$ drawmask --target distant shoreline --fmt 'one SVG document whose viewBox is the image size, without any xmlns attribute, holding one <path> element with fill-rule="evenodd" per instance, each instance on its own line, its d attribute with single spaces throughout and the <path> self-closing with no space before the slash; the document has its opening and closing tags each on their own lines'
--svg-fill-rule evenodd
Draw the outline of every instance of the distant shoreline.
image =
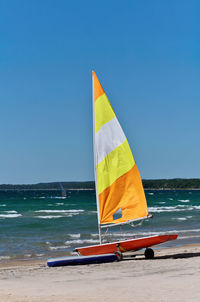
<svg viewBox="0 0 200 302">
<path fill-rule="evenodd" d="M 95 185 L 94 181 L 71 181 L 69 182 L 64 181 L 60 182 L 39 183 L 35 184 L 0 184 L 0 191 L 11 190 L 36 190 L 40 191 L 44 190 L 60 191 L 61 183 L 63 188 L 67 191 L 68 190 L 95 190 Z M 158 191 L 165 190 L 200 190 L 200 178 L 186 179 L 176 178 L 174 179 L 152 179 L 154 180 L 148 179 L 149 180 L 144 179 L 142 180 L 143 186 L 145 190 L 160 190 Z"/>
<path fill-rule="evenodd" d="M 191 191 L 200 191 L 200 188 L 144 188 L 144 191 L 179 191 L 186 191 L 184 190 Z M 47 188 L 43 189 L 0 189 L 0 193 L 2 191 L 53 191 L 57 192 L 56 191 L 60 192 L 60 190 L 58 189 Z M 93 188 L 68 188 L 67 191 L 95 191 L 95 189 Z"/>
</svg>

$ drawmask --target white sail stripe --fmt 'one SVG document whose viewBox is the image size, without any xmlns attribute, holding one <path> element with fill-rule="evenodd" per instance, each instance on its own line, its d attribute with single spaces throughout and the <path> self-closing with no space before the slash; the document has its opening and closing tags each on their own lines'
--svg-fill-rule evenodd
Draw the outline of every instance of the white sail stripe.
<svg viewBox="0 0 200 302">
<path fill-rule="evenodd" d="M 100 130 L 96 133 L 95 137 L 96 149 L 96 164 L 98 164 L 111 152 L 116 148 L 122 144 L 126 139 L 125 135 L 116 117 L 111 120 L 102 126 Z"/>
</svg>

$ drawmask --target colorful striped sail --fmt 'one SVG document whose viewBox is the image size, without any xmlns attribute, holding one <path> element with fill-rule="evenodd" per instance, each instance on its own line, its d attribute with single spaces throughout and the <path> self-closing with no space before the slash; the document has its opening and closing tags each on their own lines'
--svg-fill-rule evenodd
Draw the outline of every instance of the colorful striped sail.
<svg viewBox="0 0 200 302">
<path fill-rule="evenodd" d="M 94 139 L 95 174 L 96 180 L 96 190 L 99 224 L 118 224 L 144 218 L 148 216 L 148 212 L 146 200 L 140 176 L 128 142 L 115 114 L 105 93 L 94 71 L 93 74 L 93 90 Z"/>
</svg>

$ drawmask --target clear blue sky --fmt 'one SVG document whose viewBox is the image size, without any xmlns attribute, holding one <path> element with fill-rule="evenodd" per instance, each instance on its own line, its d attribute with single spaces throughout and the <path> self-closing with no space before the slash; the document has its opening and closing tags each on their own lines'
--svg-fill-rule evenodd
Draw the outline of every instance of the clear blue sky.
<svg viewBox="0 0 200 302">
<path fill-rule="evenodd" d="M 142 178 L 200 177 L 200 4 L 199 0 L 137 1 L 93 1 L 9 0 L 0 0 L 0 166 L 0 183 L 33 183 L 49 181 L 93 180 L 92 108 L 91 104 L 92 100 L 91 71 L 95 70 L 107 94 L 128 139 L 141 174 Z"/>
</svg>

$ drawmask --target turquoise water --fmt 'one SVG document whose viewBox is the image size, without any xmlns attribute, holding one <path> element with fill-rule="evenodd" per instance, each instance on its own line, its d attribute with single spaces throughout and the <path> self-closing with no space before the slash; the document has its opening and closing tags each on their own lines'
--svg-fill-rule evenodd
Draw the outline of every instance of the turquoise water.
<svg viewBox="0 0 200 302">
<path fill-rule="evenodd" d="M 75 247 L 79 246 L 97 244 L 98 240 L 97 217 L 95 195 L 95 191 L 69 191 L 66 198 L 62 198 L 60 192 L 56 191 L 0 191 L 0 260 L 12 259 L 47 258 L 51 256 L 67 254 L 71 252 Z M 168 245 L 182 245 L 186 243 L 200 243 L 200 191 L 180 191 L 145 191 L 149 212 L 153 214 L 154 218 L 150 219 L 135 227 L 127 226 L 110 228 L 111 234 L 105 237 L 105 240 L 113 240 L 153 235 L 167 232 L 172 233 L 177 232 L 179 235 L 179 239 L 168 243 Z"/>
</svg>

